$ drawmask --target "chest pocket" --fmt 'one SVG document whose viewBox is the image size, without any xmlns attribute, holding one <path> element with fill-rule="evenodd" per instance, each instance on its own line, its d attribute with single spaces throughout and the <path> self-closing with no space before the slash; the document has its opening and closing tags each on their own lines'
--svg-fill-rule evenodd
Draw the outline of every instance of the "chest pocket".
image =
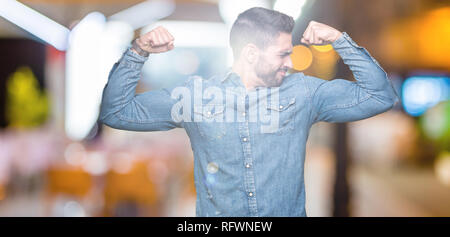
<svg viewBox="0 0 450 237">
<path fill-rule="evenodd" d="M 280 100 L 279 104 L 273 103 L 268 103 L 267 108 L 267 112 L 270 116 L 271 120 L 270 125 L 263 133 L 271 133 L 282 134 L 294 130 L 295 126 L 295 112 L 296 102 L 295 97 L 291 98 L 281 99 Z M 278 123 L 276 123 L 276 117 L 278 117 Z"/>
<path fill-rule="evenodd" d="M 226 135 L 225 112 L 225 107 L 221 103 L 217 105 L 213 105 L 195 106 L 194 111 L 195 115 L 194 120 L 201 136 L 206 138 L 210 140 L 217 140 L 222 138 Z"/>
</svg>

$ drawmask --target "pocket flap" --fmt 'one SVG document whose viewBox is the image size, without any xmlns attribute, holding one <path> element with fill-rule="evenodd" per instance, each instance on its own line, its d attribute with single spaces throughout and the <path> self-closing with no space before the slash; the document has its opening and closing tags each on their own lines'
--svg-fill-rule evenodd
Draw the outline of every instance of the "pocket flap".
<svg viewBox="0 0 450 237">
<path fill-rule="evenodd" d="M 280 100 L 280 103 L 278 105 L 274 103 L 272 103 L 268 104 L 267 108 L 272 110 L 279 111 L 283 111 L 287 109 L 292 105 L 295 104 L 295 96 L 294 98 L 288 99 Z"/>
<path fill-rule="evenodd" d="M 199 105 L 194 107 L 194 113 L 201 114 L 206 117 L 209 118 L 211 118 L 217 115 L 224 113 L 224 105 L 218 104 L 216 105 L 205 105 L 201 106 Z"/>
</svg>

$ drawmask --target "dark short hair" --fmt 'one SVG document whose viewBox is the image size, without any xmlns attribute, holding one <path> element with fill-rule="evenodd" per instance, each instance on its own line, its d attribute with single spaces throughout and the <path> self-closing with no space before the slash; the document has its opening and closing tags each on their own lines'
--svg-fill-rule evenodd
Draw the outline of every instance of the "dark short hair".
<svg viewBox="0 0 450 237">
<path fill-rule="evenodd" d="M 230 32 L 230 45 L 233 51 L 234 58 L 238 58 L 241 51 L 248 43 L 252 43 L 261 49 L 266 49 L 267 46 L 271 44 L 273 40 L 277 38 L 281 32 L 292 33 L 295 23 L 292 17 L 277 11 L 259 7 L 253 7 L 241 13 L 236 20 L 233 25 Z"/>
</svg>

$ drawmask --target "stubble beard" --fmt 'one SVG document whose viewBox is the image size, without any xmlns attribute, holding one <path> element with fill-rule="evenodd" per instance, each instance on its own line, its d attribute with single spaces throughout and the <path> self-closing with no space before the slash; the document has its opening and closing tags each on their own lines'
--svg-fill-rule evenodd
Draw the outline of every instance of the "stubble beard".
<svg viewBox="0 0 450 237">
<path fill-rule="evenodd" d="M 284 76 L 280 76 L 277 74 L 281 71 L 279 69 L 272 71 L 267 72 L 267 68 L 271 68 L 270 67 L 267 63 L 265 63 L 263 59 L 260 59 L 257 64 L 255 68 L 255 73 L 259 79 L 260 78 L 263 82 L 265 87 L 277 87 L 281 85 L 283 80 Z"/>
</svg>

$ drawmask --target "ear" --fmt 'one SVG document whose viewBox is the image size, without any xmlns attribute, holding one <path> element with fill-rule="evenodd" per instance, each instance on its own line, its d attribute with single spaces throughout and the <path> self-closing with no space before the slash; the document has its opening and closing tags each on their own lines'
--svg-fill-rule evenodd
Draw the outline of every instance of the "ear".
<svg viewBox="0 0 450 237">
<path fill-rule="evenodd" d="M 245 60 L 250 64 L 255 64 L 259 56 L 260 51 L 258 47 L 256 45 L 252 44 L 247 44 L 243 49 L 242 51 L 243 55 L 242 55 Z"/>
</svg>

